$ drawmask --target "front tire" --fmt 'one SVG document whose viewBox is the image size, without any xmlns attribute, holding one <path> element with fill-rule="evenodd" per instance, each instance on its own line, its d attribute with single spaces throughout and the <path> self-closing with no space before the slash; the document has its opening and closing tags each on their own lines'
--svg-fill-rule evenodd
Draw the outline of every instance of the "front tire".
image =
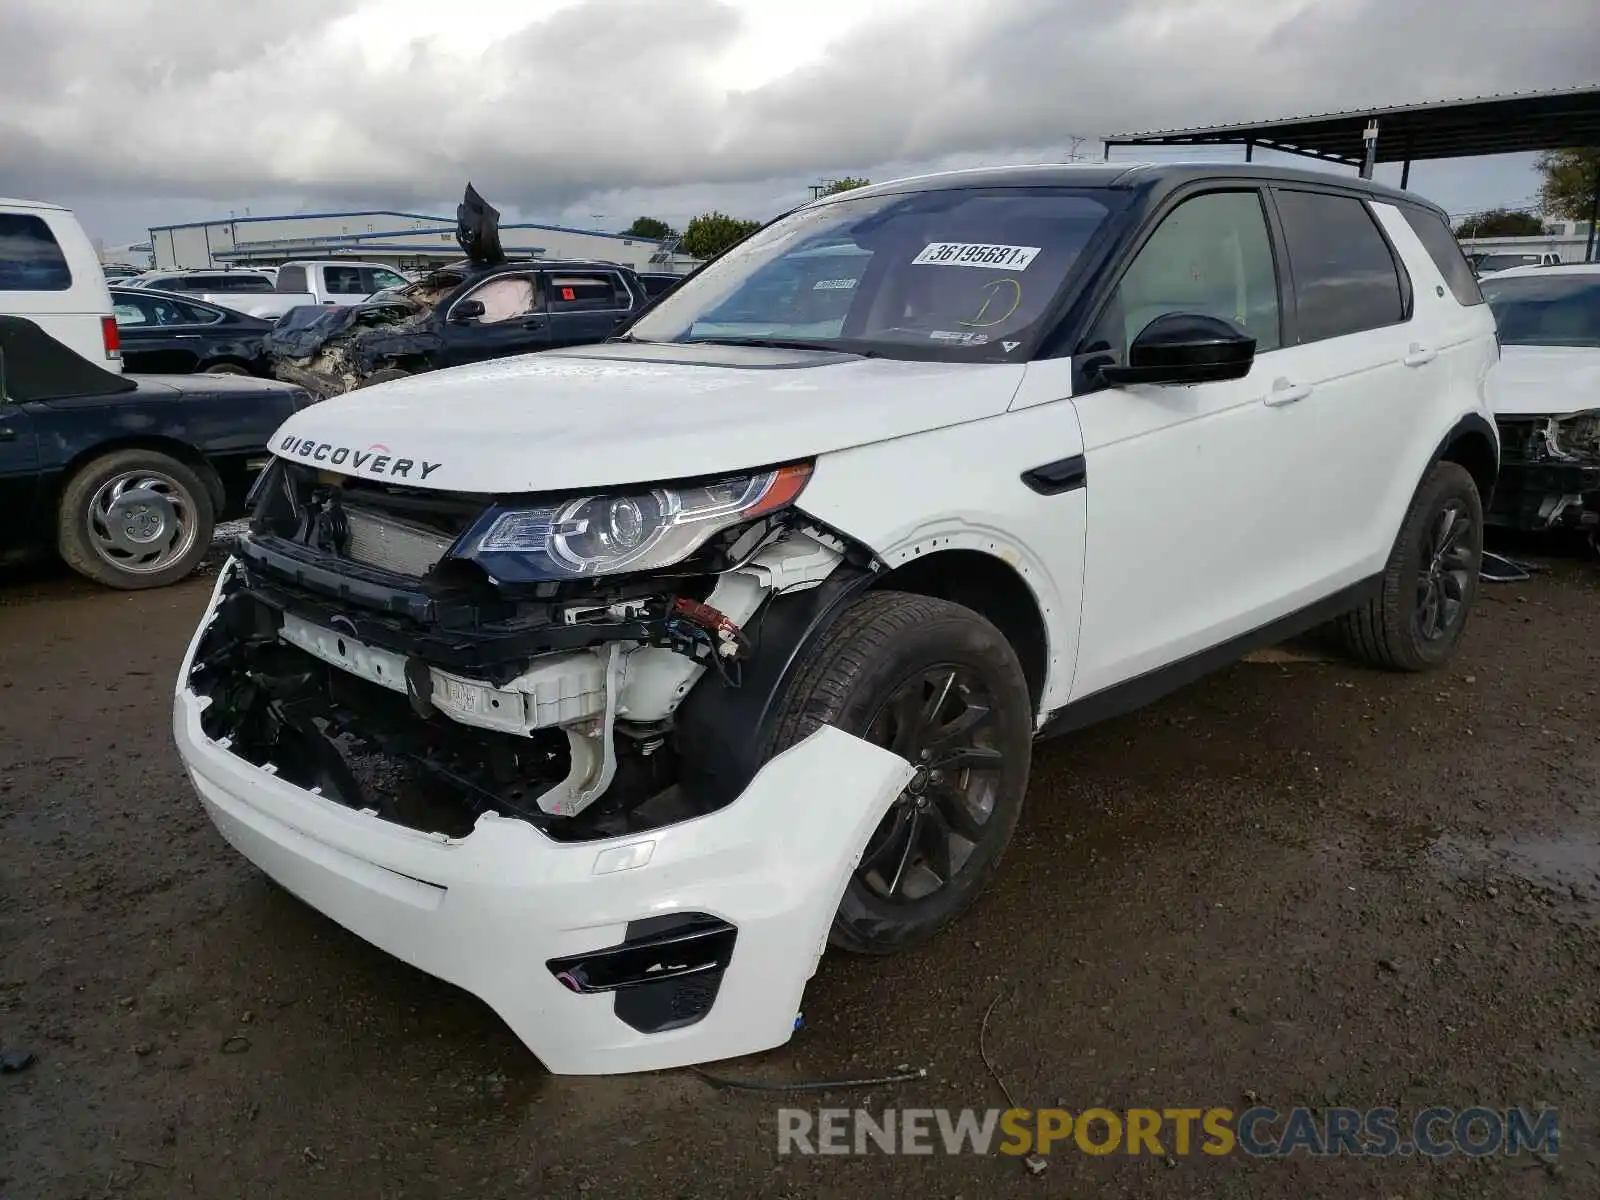
<svg viewBox="0 0 1600 1200">
<path fill-rule="evenodd" d="M 1466 626 L 1478 586 L 1482 559 L 1484 526 L 1481 497 L 1470 473 L 1457 463 L 1444 461 L 1434 464 L 1416 492 L 1386 566 L 1379 595 L 1336 621 L 1333 630 L 1344 647 L 1357 658 L 1384 669 L 1415 672 L 1440 666 L 1452 656 Z"/>
<path fill-rule="evenodd" d="M 918 767 L 918 773 L 873 832 L 848 883 L 830 933 L 831 945 L 857 953 L 885 954 L 907 949 L 931 938 L 965 911 L 994 875 L 1018 821 L 1030 771 L 1033 705 L 1021 665 L 1005 637 L 980 614 L 945 600 L 884 590 L 867 594 L 851 604 L 807 654 L 781 705 L 766 757 L 799 742 L 822 724 L 830 724 L 899 753 Z"/>
<path fill-rule="evenodd" d="M 209 365 L 203 369 L 202 373 L 218 375 L 248 376 L 251 372 L 245 367 L 236 363 L 226 362 L 220 362 Z"/>
<path fill-rule="evenodd" d="M 143 449 L 127 449 L 106 454 L 83 465 L 65 485 L 58 510 L 58 551 L 72 569 L 104 585 L 127 591 L 172 585 L 190 574 L 209 550 L 214 526 L 214 512 L 210 493 L 192 467 L 164 453 Z"/>
</svg>

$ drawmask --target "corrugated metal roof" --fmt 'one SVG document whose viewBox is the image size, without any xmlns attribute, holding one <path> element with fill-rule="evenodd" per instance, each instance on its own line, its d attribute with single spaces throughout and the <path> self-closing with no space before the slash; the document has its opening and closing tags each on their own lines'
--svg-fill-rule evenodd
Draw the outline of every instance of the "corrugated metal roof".
<svg viewBox="0 0 1600 1200">
<path fill-rule="evenodd" d="M 1264 121 L 1114 135 L 1103 138 L 1106 146 L 1250 144 L 1345 163 L 1360 163 L 1365 151 L 1363 132 L 1369 121 L 1377 121 L 1379 132 L 1376 157 L 1379 162 L 1446 158 L 1555 149 L 1567 146 L 1600 144 L 1600 84 L 1566 89 L 1510 93 L 1282 118 Z"/>
<path fill-rule="evenodd" d="M 1206 127 L 1160 129 L 1143 132 L 1107 135 L 1101 140 L 1114 144 L 1123 139 L 1136 140 L 1148 138 L 1216 134 L 1305 123 L 1338 120 L 1379 118 L 1390 115 L 1448 109 L 1457 106 L 1511 100 L 1581 97 L 1591 94 L 1600 95 L 1600 83 L 1565 89 L 1498 93 L 1369 109 L 1343 110 Z"/>
</svg>

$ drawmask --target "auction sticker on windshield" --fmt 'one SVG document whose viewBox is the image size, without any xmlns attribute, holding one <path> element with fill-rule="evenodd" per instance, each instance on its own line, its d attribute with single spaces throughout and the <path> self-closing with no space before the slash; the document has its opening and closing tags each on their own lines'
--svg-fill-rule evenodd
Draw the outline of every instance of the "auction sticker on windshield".
<svg viewBox="0 0 1600 1200">
<path fill-rule="evenodd" d="M 912 261 L 912 265 L 943 265 L 984 267 L 1002 269 L 1025 270 L 1040 251 L 1041 247 L 969 243 L 936 242 L 928 244 Z"/>
</svg>

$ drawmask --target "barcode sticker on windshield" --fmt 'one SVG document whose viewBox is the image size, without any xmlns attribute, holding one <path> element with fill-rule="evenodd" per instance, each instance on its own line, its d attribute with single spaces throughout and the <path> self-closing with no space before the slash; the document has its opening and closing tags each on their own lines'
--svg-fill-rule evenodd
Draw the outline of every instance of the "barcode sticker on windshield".
<svg viewBox="0 0 1600 1200">
<path fill-rule="evenodd" d="M 1022 271 L 1026 269 L 1040 251 L 1041 247 L 988 244 L 939 242 L 928 244 L 912 261 L 912 265 L 936 265 L 969 266 Z"/>
</svg>

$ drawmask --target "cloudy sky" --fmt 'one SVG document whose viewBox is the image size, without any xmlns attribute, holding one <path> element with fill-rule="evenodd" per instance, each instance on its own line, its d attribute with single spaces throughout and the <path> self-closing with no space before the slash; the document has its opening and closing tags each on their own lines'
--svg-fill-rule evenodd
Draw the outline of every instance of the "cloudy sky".
<svg viewBox="0 0 1600 1200">
<path fill-rule="evenodd" d="M 1600 25 L 1592 0 L 1153 0 L 628 0 L 0 0 L 0 193 L 70 203 L 107 243 L 141 238 L 147 225 L 228 214 L 382 207 L 450 213 L 467 177 L 511 218 L 619 228 L 643 213 L 677 222 L 709 207 L 765 218 L 807 197 L 808 182 L 845 173 L 881 178 L 933 167 L 1063 159 L 1075 148 L 1099 155 L 1095 135 L 1589 83 L 1600 75 Z M 1416 166 L 1411 185 L 1454 211 L 1529 203 L 1538 184 L 1525 157 Z"/>
</svg>

